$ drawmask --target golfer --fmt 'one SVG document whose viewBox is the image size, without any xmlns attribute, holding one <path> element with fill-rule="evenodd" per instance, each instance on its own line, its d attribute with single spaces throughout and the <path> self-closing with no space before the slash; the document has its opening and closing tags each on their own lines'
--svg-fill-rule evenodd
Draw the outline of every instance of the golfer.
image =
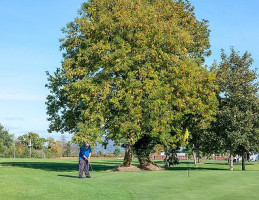
<svg viewBox="0 0 259 200">
<path fill-rule="evenodd" d="M 83 174 L 83 170 L 85 172 L 86 178 L 91 178 L 89 172 L 89 168 L 91 153 L 91 148 L 88 142 L 86 142 L 80 147 L 79 158 L 79 178 L 82 179 L 83 177 L 82 178 Z"/>
</svg>

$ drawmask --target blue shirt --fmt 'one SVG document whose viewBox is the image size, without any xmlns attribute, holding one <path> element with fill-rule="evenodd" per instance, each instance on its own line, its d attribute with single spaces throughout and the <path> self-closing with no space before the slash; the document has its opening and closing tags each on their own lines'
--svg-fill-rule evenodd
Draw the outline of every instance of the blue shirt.
<svg viewBox="0 0 259 200">
<path fill-rule="evenodd" d="M 79 158 L 80 159 L 84 159 L 83 156 L 84 154 L 88 159 L 90 152 L 91 154 L 91 147 L 90 146 L 86 148 L 84 145 L 80 147 Z"/>
</svg>

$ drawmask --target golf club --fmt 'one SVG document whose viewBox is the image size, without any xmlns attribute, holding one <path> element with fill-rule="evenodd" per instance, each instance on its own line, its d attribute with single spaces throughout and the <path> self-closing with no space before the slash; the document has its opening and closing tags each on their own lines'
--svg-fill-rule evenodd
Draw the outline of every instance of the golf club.
<svg viewBox="0 0 259 200">
<path fill-rule="evenodd" d="M 89 163 L 90 169 L 91 167 L 92 172 L 93 170 L 92 165 Z M 85 159 L 89 162 L 88 159 L 89 158 Z"/>
</svg>

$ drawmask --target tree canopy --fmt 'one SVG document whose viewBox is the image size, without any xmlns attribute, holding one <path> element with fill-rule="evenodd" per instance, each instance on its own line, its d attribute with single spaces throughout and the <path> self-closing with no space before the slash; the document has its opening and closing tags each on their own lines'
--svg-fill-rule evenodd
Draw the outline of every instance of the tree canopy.
<svg viewBox="0 0 259 200">
<path fill-rule="evenodd" d="M 144 137 L 154 138 L 166 147 L 183 140 L 186 121 L 196 119 L 197 124 L 202 125 L 213 119 L 217 105 L 217 100 L 215 94 L 216 87 L 214 83 L 215 74 L 210 72 L 202 66 L 205 57 L 210 54 L 209 33 L 207 21 L 198 21 L 194 15 L 193 8 L 188 1 L 156 0 L 122 0 L 118 1 L 104 0 L 91 0 L 83 4 L 78 17 L 63 30 L 65 35 L 61 42 L 61 48 L 64 52 L 62 66 L 54 75 L 48 74 L 48 82 L 47 86 L 50 90 L 50 94 L 47 99 L 47 111 L 50 123 L 49 131 L 69 132 L 74 133 L 74 141 L 80 142 L 87 139 L 94 144 L 103 134 L 108 139 L 112 139 L 117 145 L 122 143 L 126 147 L 125 166 L 130 164 L 133 145 L 139 140 Z"/>
<path fill-rule="evenodd" d="M 244 160 L 244 153 L 250 153 L 248 152 L 258 151 L 259 147 L 259 128 L 258 130 L 259 116 L 258 82 L 256 70 L 252 70 L 251 67 L 253 60 L 250 54 L 246 52 L 241 56 L 232 48 L 229 56 L 222 50 L 221 57 L 222 60 L 219 65 L 217 74 L 220 91 L 218 98 L 219 98 L 219 110 L 216 123 L 214 124 L 214 128 L 217 133 L 217 138 L 220 142 L 225 150 L 229 150 L 231 155 L 238 153 L 239 155 L 243 155 L 243 162 Z M 233 164 L 230 168 L 233 170 Z"/>
</svg>

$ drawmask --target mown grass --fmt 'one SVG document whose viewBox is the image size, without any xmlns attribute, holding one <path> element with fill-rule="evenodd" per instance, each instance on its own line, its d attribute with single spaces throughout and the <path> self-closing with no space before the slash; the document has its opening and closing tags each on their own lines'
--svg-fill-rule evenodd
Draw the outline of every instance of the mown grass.
<svg viewBox="0 0 259 200">
<path fill-rule="evenodd" d="M 102 199 L 160 199 L 241 199 L 259 199 L 258 187 L 259 185 L 259 163 L 247 163 L 246 167 L 247 171 L 241 171 L 241 165 L 235 165 L 235 171 L 232 172 L 228 171 L 228 164 L 225 162 L 206 162 L 198 167 L 193 167 L 193 163 L 189 163 L 190 177 L 187 176 L 188 162 L 185 161 L 169 170 L 163 171 L 120 172 L 106 172 L 105 170 L 113 168 L 121 164 L 123 160 L 104 160 L 92 159 L 92 164 L 91 179 L 78 180 L 78 160 L 52 159 L 0 159 L 0 199 L 89 199 L 93 200 Z M 157 162 L 162 165 L 162 160 Z M 134 165 L 138 164 L 135 160 Z"/>
</svg>

